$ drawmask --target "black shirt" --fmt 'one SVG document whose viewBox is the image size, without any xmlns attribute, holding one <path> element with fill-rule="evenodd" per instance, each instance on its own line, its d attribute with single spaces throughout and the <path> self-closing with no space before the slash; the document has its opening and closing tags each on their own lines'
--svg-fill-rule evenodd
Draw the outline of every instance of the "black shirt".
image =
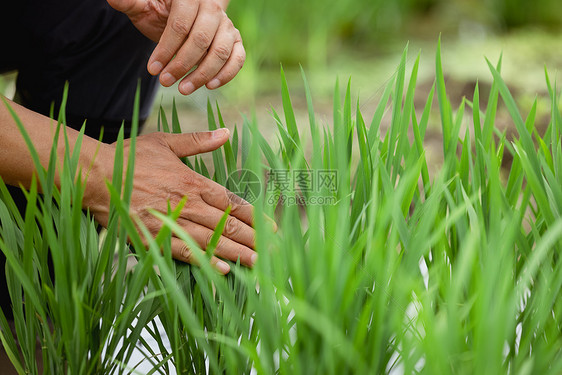
<svg viewBox="0 0 562 375">
<path fill-rule="evenodd" d="M 55 102 L 55 110 L 60 104 L 65 82 L 69 80 L 69 94 L 67 108 L 69 126 L 80 127 L 87 118 L 87 134 L 94 136 L 97 132 L 93 129 L 104 125 L 109 136 L 121 125 L 121 121 L 130 119 L 137 82 L 141 80 L 141 119 L 145 119 L 149 114 L 156 88 L 157 78 L 148 74 L 146 64 L 155 44 L 140 33 L 125 15 L 112 9 L 105 0 L 5 0 L 1 10 L 0 29 L 0 72 L 14 69 L 18 70 L 17 87 L 18 97 L 22 104 L 32 110 L 48 115 L 51 103 Z"/>
</svg>

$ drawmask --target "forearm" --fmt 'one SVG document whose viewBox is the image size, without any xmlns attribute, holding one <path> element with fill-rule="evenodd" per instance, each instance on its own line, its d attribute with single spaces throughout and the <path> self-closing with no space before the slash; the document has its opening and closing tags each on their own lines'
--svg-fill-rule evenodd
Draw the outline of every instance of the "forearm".
<svg viewBox="0 0 562 375">
<path fill-rule="evenodd" d="M 21 121 L 33 144 L 41 163 L 45 168 L 48 164 L 56 130 L 57 122 L 49 118 L 29 110 L 1 96 L 0 107 L 0 177 L 8 184 L 17 186 L 20 184 L 27 188 L 31 185 L 32 176 L 37 172 L 27 145 L 6 103 L 11 107 Z M 102 155 L 107 151 L 105 146 L 92 138 L 84 136 L 81 148 L 79 161 L 83 178 L 89 173 L 101 176 L 111 173 L 102 169 L 104 164 L 93 161 L 101 146 Z M 57 158 L 59 167 L 64 157 L 65 149 L 64 135 L 62 130 L 59 135 L 57 146 Z M 75 129 L 66 128 L 70 148 L 69 152 L 72 152 L 79 134 Z M 57 170 L 55 184 L 60 187 L 59 171 Z M 93 194 L 96 189 L 90 189 Z"/>
</svg>

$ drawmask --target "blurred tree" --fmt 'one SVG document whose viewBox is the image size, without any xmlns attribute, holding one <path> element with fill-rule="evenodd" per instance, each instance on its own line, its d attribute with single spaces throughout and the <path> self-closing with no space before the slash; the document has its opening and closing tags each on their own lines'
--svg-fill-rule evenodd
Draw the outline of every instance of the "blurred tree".
<svg viewBox="0 0 562 375">
<path fill-rule="evenodd" d="M 248 61 L 244 72 L 249 86 L 256 85 L 259 70 L 265 67 L 277 69 L 280 62 L 287 67 L 303 64 L 308 69 L 325 68 L 333 56 L 351 51 L 368 51 L 373 54 L 388 44 L 395 44 L 396 39 L 404 40 L 427 37 L 435 41 L 439 33 L 458 35 L 463 27 L 472 25 L 480 29 L 500 33 L 527 26 L 542 27 L 552 30 L 560 30 L 562 23 L 562 0 L 434 0 L 341 0 L 329 2 L 322 0 L 294 0 L 272 1 L 236 0 L 231 2 L 229 13 L 235 24 L 241 31 L 248 54 Z"/>
<path fill-rule="evenodd" d="M 559 29 L 562 24 L 562 2 L 555 0 L 536 0 L 532 1 L 524 0 L 488 0 L 486 2 L 498 15 L 501 22 L 506 29 L 511 29 L 529 25 L 545 27 L 551 29 Z"/>
</svg>

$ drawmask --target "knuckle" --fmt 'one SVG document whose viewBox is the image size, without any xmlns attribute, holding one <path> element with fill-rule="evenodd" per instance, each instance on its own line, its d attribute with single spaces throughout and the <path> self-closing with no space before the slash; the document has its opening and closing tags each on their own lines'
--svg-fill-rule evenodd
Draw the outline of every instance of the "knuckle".
<svg viewBox="0 0 562 375">
<path fill-rule="evenodd" d="M 233 205 L 230 197 L 229 191 L 225 188 L 224 187 L 224 192 L 222 192 L 216 196 L 216 199 L 220 207 L 226 207 L 230 205 L 232 206 Z"/>
<path fill-rule="evenodd" d="M 192 38 L 194 45 L 198 48 L 204 51 L 206 51 L 209 47 L 212 41 L 210 36 L 206 33 L 202 31 L 197 31 L 193 33 Z"/>
<path fill-rule="evenodd" d="M 241 205 L 244 201 L 244 199 L 236 195 L 237 198 L 230 201 L 231 210 L 230 213 L 232 215 L 238 215 L 240 211 Z"/>
<path fill-rule="evenodd" d="M 192 262 L 193 254 L 186 244 L 185 244 L 181 247 L 180 251 L 180 255 L 183 260 L 188 263 L 190 263 Z"/>
<path fill-rule="evenodd" d="M 214 233 L 213 231 L 209 231 L 207 235 L 206 234 L 205 243 L 205 248 L 207 248 L 210 244 L 212 240 Z M 221 242 L 221 240 L 219 240 L 219 245 Z M 218 245 L 217 246 L 218 248 Z"/>
<path fill-rule="evenodd" d="M 246 54 L 244 51 L 238 54 L 237 55 L 235 59 L 236 64 L 241 68 L 244 64 L 246 59 Z"/>
<path fill-rule="evenodd" d="M 191 132 L 192 142 L 196 149 L 200 149 L 204 143 L 200 132 L 193 132 L 192 134 Z"/>
<path fill-rule="evenodd" d="M 187 21 L 182 18 L 177 18 L 172 21 L 171 26 L 172 30 L 176 33 L 181 35 L 184 36 L 188 34 L 191 28 L 191 25 L 186 22 Z"/>
<path fill-rule="evenodd" d="M 213 52 L 216 58 L 224 64 L 228 59 L 229 58 L 231 53 L 231 49 L 226 46 L 222 45 L 218 46 L 213 49 Z"/>
<path fill-rule="evenodd" d="M 198 71 L 197 73 L 199 77 L 198 81 L 201 82 L 209 82 L 212 78 L 208 71 L 201 69 L 203 70 Z"/>
<path fill-rule="evenodd" d="M 228 245 L 227 241 L 224 236 L 220 236 L 216 248 L 216 249 L 220 254 L 222 249 L 224 251 L 226 247 L 226 245 Z"/>
<path fill-rule="evenodd" d="M 191 62 L 185 59 L 176 57 L 172 62 L 170 69 L 169 69 L 173 76 L 176 77 L 181 77 L 185 75 L 193 66 L 192 66 Z"/>
<path fill-rule="evenodd" d="M 236 41 L 242 41 L 241 31 L 240 33 L 239 29 L 235 28 L 234 30 L 235 38 Z M 234 28 L 234 25 L 233 26 Z"/>
<path fill-rule="evenodd" d="M 247 204 L 247 202 L 241 197 L 234 193 L 227 190 L 227 201 L 224 203 L 231 206 L 231 212 L 232 214 L 236 214 L 239 209 L 239 205 L 243 204 Z"/>
<path fill-rule="evenodd" d="M 234 237 L 238 234 L 240 230 L 240 226 L 236 218 L 229 216 L 227 219 L 224 229 L 224 235 L 230 238 Z"/>
<path fill-rule="evenodd" d="M 170 46 L 159 43 L 157 46 L 158 50 L 157 55 L 156 55 L 159 60 L 160 61 L 165 60 L 169 60 L 174 56 L 175 52 Z"/>
<path fill-rule="evenodd" d="M 200 175 L 193 173 L 185 173 L 180 180 L 182 185 L 185 190 L 185 196 L 187 196 L 187 201 L 183 211 L 182 216 L 189 218 L 194 216 L 199 211 L 200 207 L 200 193 L 205 187 L 201 177 L 199 178 Z"/>
<path fill-rule="evenodd" d="M 237 197 L 239 198 L 231 204 L 231 210 L 230 214 L 234 216 L 235 217 L 245 217 L 246 215 L 246 211 L 248 206 L 251 204 L 241 197 Z"/>
<path fill-rule="evenodd" d="M 194 188 L 198 201 L 201 201 L 201 198 L 200 193 L 206 189 L 209 189 L 209 182 L 210 180 L 203 176 L 196 173 L 193 178 L 191 183 Z"/>
<path fill-rule="evenodd" d="M 224 26 L 228 29 L 232 29 L 236 30 L 232 21 L 225 12 L 224 14 L 223 12 L 223 18 L 221 22 L 224 22 Z"/>
</svg>

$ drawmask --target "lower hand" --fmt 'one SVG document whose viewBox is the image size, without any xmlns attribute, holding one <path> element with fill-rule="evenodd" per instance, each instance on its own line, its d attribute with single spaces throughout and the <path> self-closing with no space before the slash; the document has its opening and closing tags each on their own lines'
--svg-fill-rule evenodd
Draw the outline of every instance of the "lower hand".
<svg viewBox="0 0 562 375">
<path fill-rule="evenodd" d="M 212 132 L 203 132 L 184 134 L 175 134 L 153 133 L 137 137 L 133 190 L 130 206 L 131 215 L 139 218 L 155 237 L 163 224 L 147 210 L 153 209 L 166 214 L 168 210 L 168 201 L 173 208 L 187 195 L 187 201 L 177 221 L 203 249 L 207 247 L 217 225 L 229 205 L 231 211 L 211 262 L 223 274 L 228 273 L 230 268 L 221 258 L 236 262 L 239 258 L 242 265 L 253 267 L 257 255 L 253 249 L 255 232 L 252 226 L 252 205 L 229 200 L 229 192 L 222 186 L 198 174 L 183 164 L 179 158 L 215 150 L 227 141 L 229 134 L 228 129 L 222 129 Z M 109 218 L 109 196 L 99 191 L 108 191 L 105 187 L 91 187 L 93 176 L 89 176 L 85 202 L 99 223 L 106 226 Z M 194 263 L 196 258 L 186 244 L 177 237 L 172 237 L 172 255 L 175 259 L 189 263 Z M 115 145 L 106 145 L 100 156 L 114 154 Z M 112 166 L 104 166 L 106 176 L 110 179 Z M 129 144 L 126 140 L 124 155 L 128 155 Z"/>
</svg>

